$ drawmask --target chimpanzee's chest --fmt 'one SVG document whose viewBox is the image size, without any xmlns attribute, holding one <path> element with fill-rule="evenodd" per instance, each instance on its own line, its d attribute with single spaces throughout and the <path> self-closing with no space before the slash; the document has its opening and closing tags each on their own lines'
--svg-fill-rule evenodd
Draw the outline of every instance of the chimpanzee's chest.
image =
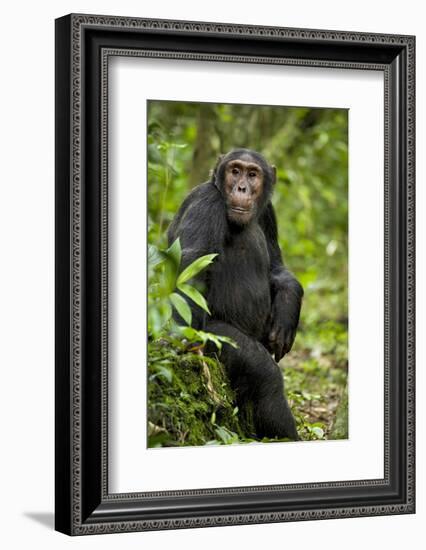
<svg viewBox="0 0 426 550">
<path fill-rule="evenodd" d="M 254 224 L 233 235 L 225 245 L 224 249 L 212 266 L 208 296 L 208 300 L 213 316 L 240 328 L 245 332 L 258 338 L 262 337 L 266 323 L 269 317 L 271 301 L 270 294 L 270 261 L 265 236 L 258 224 Z"/>
</svg>

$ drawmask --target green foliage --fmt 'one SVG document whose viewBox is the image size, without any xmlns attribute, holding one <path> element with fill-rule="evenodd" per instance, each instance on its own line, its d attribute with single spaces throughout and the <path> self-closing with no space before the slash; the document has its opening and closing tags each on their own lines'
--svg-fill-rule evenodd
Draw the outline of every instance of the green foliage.
<svg viewBox="0 0 426 550">
<path fill-rule="evenodd" d="M 204 297 L 198 290 L 191 286 L 185 283 L 181 283 L 180 284 L 178 280 L 178 289 L 188 297 L 196 304 L 200 307 L 205 311 L 210 314 L 210 309 L 209 311 L 208 305 Z"/>
<path fill-rule="evenodd" d="M 185 299 L 180 295 L 176 293 L 171 293 L 169 297 L 170 300 L 175 309 L 187 324 L 190 325 L 192 321 L 192 313 L 190 307 Z"/>
<path fill-rule="evenodd" d="M 177 280 L 177 286 L 181 285 L 185 283 L 189 280 L 196 276 L 199 272 L 206 268 L 213 260 L 218 254 L 210 254 L 201 257 L 197 259 L 180 273 Z"/>
<path fill-rule="evenodd" d="M 199 291 L 187 282 L 212 263 L 217 254 L 211 254 L 203 256 L 197 259 L 180 272 L 182 252 L 180 243 L 178 238 L 167 250 L 161 250 L 151 243 L 148 249 L 148 334 L 153 337 L 157 337 L 167 329 L 172 330 L 172 308 L 176 310 L 188 326 L 191 326 L 192 316 L 191 310 L 185 297 L 175 291 L 178 290 L 191 299 L 208 313 L 210 313 L 205 299 Z"/>
<path fill-rule="evenodd" d="M 208 179 L 219 155 L 237 147 L 257 149 L 277 168 L 277 182 L 274 189 L 273 202 L 279 224 L 279 241 L 288 266 L 302 283 L 305 293 L 299 330 L 293 350 L 282 362 L 285 372 L 286 391 L 297 419 L 299 431 L 303 439 L 330 439 L 338 407 L 347 411 L 345 392 L 347 381 L 348 312 L 347 307 L 348 207 L 348 111 L 341 109 L 315 109 L 304 107 L 285 107 L 150 101 L 148 109 L 148 231 L 149 252 L 148 328 L 151 342 L 166 341 L 179 355 L 181 342 L 205 344 L 209 340 L 221 347 L 223 338 L 193 330 L 186 300 L 192 300 L 208 313 L 207 304 L 201 292 L 190 282 L 199 269 L 203 269 L 214 259 L 214 255 L 203 256 L 180 273 L 181 251 L 178 240 L 167 250 L 166 230 L 191 187 Z M 193 407 L 180 401 L 172 408 L 168 392 L 177 379 L 178 366 L 175 358 L 159 365 L 173 374 L 171 381 L 153 366 L 155 359 L 149 359 L 154 378 L 148 387 L 162 385 L 163 392 L 150 394 L 158 411 L 166 401 L 176 416 L 178 408 Z M 229 418 L 217 426 L 211 420 L 215 407 L 207 407 L 203 422 L 208 418 L 209 431 L 197 440 L 200 444 L 212 442 L 231 443 L 246 441 Z M 171 320 L 174 307 L 186 325 L 180 328 Z M 173 444 L 169 425 L 167 444 Z M 245 421 L 238 412 L 235 417 L 240 423 Z M 204 406 L 198 393 L 197 406 Z M 186 437 L 181 444 L 191 444 Z"/>
</svg>

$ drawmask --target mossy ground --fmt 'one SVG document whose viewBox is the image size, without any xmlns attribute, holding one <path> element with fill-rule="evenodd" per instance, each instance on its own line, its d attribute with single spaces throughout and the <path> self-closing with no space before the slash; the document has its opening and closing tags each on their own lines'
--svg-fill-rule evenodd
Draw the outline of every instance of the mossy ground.
<svg viewBox="0 0 426 550">
<path fill-rule="evenodd" d="M 170 346 L 164 348 L 164 344 L 158 343 L 156 357 L 149 362 L 148 397 L 148 447 L 216 444 L 233 442 L 245 436 L 238 417 L 238 410 L 235 405 L 235 397 L 221 363 L 217 360 L 193 353 L 179 353 Z"/>
</svg>

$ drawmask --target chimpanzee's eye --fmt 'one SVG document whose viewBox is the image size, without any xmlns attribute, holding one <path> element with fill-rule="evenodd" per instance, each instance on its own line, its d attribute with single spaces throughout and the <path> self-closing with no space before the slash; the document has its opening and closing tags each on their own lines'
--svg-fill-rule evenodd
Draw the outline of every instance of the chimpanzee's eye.
<svg viewBox="0 0 426 550">
<path fill-rule="evenodd" d="M 239 170 L 237 168 L 233 168 L 232 170 L 232 174 L 237 175 L 239 174 Z"/>
<path fill-rule="evenodd" d="M 250 178 L 254 178 L 256 176 L 256 172 L 252 171 L 250 173 L 249 171 L 249 176 Z"/>
</svg>

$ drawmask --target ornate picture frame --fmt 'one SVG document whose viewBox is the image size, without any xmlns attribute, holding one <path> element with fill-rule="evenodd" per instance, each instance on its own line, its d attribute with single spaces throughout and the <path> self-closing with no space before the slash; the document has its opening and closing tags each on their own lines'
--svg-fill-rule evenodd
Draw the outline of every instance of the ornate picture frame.
<svg viewBox="0 0 426 550">
<path fill-rule="evenodd" d="M 56 530 L 71 535 L 78 535 L 196 527 L 415 513 L 414 307 L 415 93 L 415 37 L 407 36 L 210 23 L 72 14 L 56 20 L 56 382 L 56 446 Z M 108 112 L 108 61 L 111 56 L 137 56 L 155 59 L 190 60 L 382 71 L 384 78 L 384 333 L 384 478 L 370 480 L 287 484 L 133 493 L 110 493 L 108 487 Z"/>
</svg>

